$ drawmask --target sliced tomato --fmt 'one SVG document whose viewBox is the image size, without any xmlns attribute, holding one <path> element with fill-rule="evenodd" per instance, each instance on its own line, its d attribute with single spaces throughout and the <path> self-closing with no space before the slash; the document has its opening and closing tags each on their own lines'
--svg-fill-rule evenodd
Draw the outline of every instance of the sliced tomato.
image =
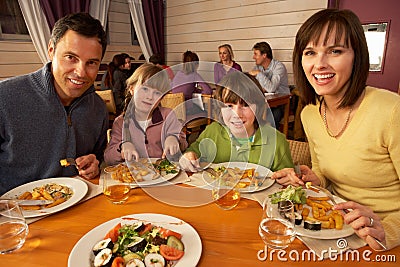
<svg viewBox="0 0 400 267">
<path fill-rule="evenodd" d="M 168 238 L 170 236 L 174 236 L 180 240 L 182 237 L 182 235 L 181 234 L 168 229 L 163 228 L 161 227 L 159 231 L 160 235 L 164 238 Z"/>
<path fill-rule="evenodd" d="M 123 267 L 125 266 L 125 262 L 123 258 L 121 257 L 116 257 L 113 261 L 111 267 Z"/>
<path fill-rule="evenodd" d="M 114 227 L 114 228 L 110 230 L 104 238 L 104 239 L 108 238 L 112 238 L 111 239 L 113 243 L 117 242 L 119 234 L 118 230 L 121 228 L 121 223 L 120 223 L 118 224 Z"/>
<path fill-rule="evenodd" d="M 160 248 L 160 253 L 165 259 L 170 260 L 178 260 L 183 257 L 184 253 L 184 251 L 179 250 L 175 248 L 165 245 L 161 245 Z"/>
<path fill-rule="evenodd" d="M 151 223 L 148 223 L 147 225 L 146 223 L 143 230 L 139 232 L 140 237 L 141 236 L 150 231 L 151 231 L 151 230 L 153 227 Z"/>
</svg>

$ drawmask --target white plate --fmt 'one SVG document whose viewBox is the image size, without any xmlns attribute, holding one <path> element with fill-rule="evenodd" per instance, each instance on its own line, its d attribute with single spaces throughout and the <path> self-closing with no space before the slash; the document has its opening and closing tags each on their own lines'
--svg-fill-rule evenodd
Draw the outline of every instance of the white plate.
<svg viewBox="0 0 400 267">
<path fill-rule="evenodd" d="M 355 232 L 354 231 L 352 227 L 346 224 L 344 224 L 342 229 L 341 230 L 331 229 L 322 229 L 319 231 L 314 231 L 306 229 L 304 229 L 303 225 L 303 221 L 302 224 L 295 227 L 296 232 L 299 236 L 303 236 L 318 239 L 334 239 L 346 237 L 351 235 Z M 310 196 L 323 197 L 327 195 L 322 192 L 318 193 L 308 189 L 306 189 L 307 195 L 308 196 Z M 336 196 L 334 196 L 335 200 L 337 203 L 344 202 L 344 200 Z M 310 208 L 309 206 L 305 204 L 304 206 Z M 329 201 L 327 201 L 331 204 L 333 203 Z"/>
<path fill-rule="evenodd" d="M 177 173 L 171 174 L 161 175 L 157 178 L 156 179 L 152 179 L 154 173 L 143 176 L 144 181 L 134 183 L 135 185 L 142 186 L 149 186 L 154 185 L 165 182 L 172 179 L 178 175 L 180 171 L 178 167 L 177 169 Z M 153 163 L 159 158 L 150 158 L 151 163 Z M 130 163 L 128 161 L 127 165 L 129 168 Z M 155 169 L 153 169 L 151 170 L 155 172 Z"/>
<path fill-rule="evenodd" d="M 54 213 L 65 209 L 75 204 L 81 200 L 86 194 L 88 190 L 87 184 L 83 181 L 75 178 L 67 177 L 60 177 L 58 178 L 51 178 L 34 181 L 20 186 L 9 191 L 2 196 L 4 198 L 16 198 L 23 193 L 28 191 L 31 192 L 34 188 L 43 186 L 44 184 L 54 183 L 66 186 L 72 189 L 73 193 L 71 197 L 65 202 L 50 208 L 45 208 L 38 210 L 24 210 L 22 211 L 25 218 L 32 218 Z"/>
<path fill-rule="evenodd" d="M 260 181 L 264 180 L 261 186 L 250 186 L 243 188 L 239 189 L 241 193 L 250 193 L 264 190 L 268 188 L 273 185 L 275 181 L 268 178 L 272 175 L 272 171 L 265 167 L 260 165 L 251 163 L 243 162 L 226 162 L 224 163 L 212 164 L 208 167 L 215 169 L 214 168 L 225 166 L 223 167 L 230 168 L 234 168 L 236 167 L 242 170 L 244 170 L 254 168 Z M 204 175 L 205 173 L 205 177 L 211 184 L 211 177 L 207 172 L 203 172 Z"/>
<path fill-rule="evenodd" d="M 129 223 L 134 223 L 133 218 L 147 223 L 150 222 L 155 225 L 164 227 L 182 234 L 182 239 L 185 249 L 184 255 L 177 263 L 174 267 L 196 266 L 201 256 L 202 250 L 202 243 L 200 237 L 195 229 L 189 224 L 177 218 L 171 216 L 160 214 L 135 214 L 129 215 L 119 218 L 113 219 L 96 227 L 83 236 L 75 245 L 70 254 L 68 260 L 68 267 L 85 266 L 93 266 L 92 262 L 94 257 L 92 251 L 93 246 L 104 237 L 107 233 L 111 229 L 125 218 L 130 218 Z"/>
</svg>

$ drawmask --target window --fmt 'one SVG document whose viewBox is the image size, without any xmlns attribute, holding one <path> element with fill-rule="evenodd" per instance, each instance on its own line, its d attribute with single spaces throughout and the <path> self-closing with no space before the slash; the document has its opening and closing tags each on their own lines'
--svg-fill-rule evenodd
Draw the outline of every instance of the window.
<svg viewBox="0 0 400 267">
<path fill-rule="evenodd" d="M 381 23 L 377 23 L 363 24 L 364 31 L 366 39 L 368 45 L 370 65 L 370 71 L 377 72 L 382 72 L 383 68 L 386 46 L 387 33 L 388 27 L 388 22 L 383 22 Z"/>
<path fill-rule="evenodd" d="M 21 11 L 19 6 L 18 1 L 12 0 L 0 0 L 0 39 L 15 39 L 19 40 L 24 39 L 22 40 L 30 39 L 28 31 Z"/>
</svg>

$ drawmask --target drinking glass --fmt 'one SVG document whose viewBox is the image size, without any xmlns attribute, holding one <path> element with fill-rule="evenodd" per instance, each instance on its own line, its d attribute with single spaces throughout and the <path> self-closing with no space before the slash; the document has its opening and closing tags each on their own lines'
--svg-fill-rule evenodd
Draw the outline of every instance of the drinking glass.
<svg viewBox="0 0 400 267">
<path fill-rule="evenodd" d="M 123 181 L 122 179 L 122 175 L 118 169 L 119 168 L 107 168 L 103 170 L 103 175 L 101 176 L 103 187 L 103 193 L 112 203 L 117 204 L 123 204 L 129 197 L 130 188 L 130 184 Z"/>
<path fill-rule="evenodd" d="M 22 247 L 25 242 L 26 238 L 28 234 L 28 226 L 22 213 L 21 209 L 16 201 L 10 200 L 0 200 L 0 254 L 10 253 Z"/>
<path fill-rule="evenodd" d="M 294 206 L 292 202 L 288 200 L 286 201 L 281 201 L 275 204 L 271 203 L 271 198 L 266 197 L 263 204 L 263 212 L 261 220 L 259 227 L 259 234 L 263 241 L 269 248 L 274 249 L 284 249 L 294 240 L 295 236 L 295 231 L 294 229 L 295 223 Z"/>
<path fill-rule="evenodd" d="M 215 203 L 222 209 L 226 210 L 230 210 L 237 206 L 240 200 L 240 191 L 236 184 L 240 181 L 240 177 L 231 177 L 227 178 L 223 174 L 215 179 L 211 185 L 212 187 L 212 196 Z"/>
</svg>

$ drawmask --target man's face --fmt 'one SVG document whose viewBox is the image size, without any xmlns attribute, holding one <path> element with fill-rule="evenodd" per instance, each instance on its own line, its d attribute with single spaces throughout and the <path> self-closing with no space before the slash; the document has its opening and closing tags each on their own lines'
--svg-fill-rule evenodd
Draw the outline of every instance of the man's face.
<svg viewBox="0 0 400 267">
<path fill-rule="evenodd" d="M 85 37 L 69 29 L 62 38 L 58 42 L 55 48 L 50 42 L 48 48 L 48 53 L 49 57 L 52 62 L 52 73 L 54 77 L 54 85 L 57 93 L 64 106 L 69 106 L 73 100 L 81 96 L 95 81 L 101 61 L 102 53 L 102 47 L 97 37 Z"/>
<path fill-rule="evenodd" d="M 263 65 L 264 61 L 266 60 L 267 56 L 266 54 L 261 54 L 260 50 L 254 49 L 253 50 L 253 59 L 255 60 L 255 64 L 258 65 Z"/>
</svg>

